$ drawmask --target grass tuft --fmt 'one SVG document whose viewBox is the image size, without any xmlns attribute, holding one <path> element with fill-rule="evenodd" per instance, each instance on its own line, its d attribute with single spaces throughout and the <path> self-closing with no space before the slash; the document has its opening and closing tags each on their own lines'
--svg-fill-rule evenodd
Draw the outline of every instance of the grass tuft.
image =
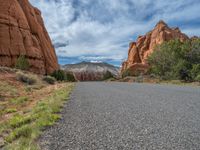
<svg viewBox="0 0 200 150">
<path fill-rule="evenodd" d="M 17 109 L 13 108 L 9 108 L 5 110 L 5 113 L 10 114 L 8 113 L 13 113 L 17 112 Z"/>
<path fill-rule="evenodd" d="M 24 126 L 23 126 L 19 128 L 17 128 L 13 131 L 12 131 L 10 135 L 6 137 L 6 141 L 10 143 L 15 140 L 19 138 L 30 138 L 33 131 L 31 127 L 32 126 L 26 125 Z"/>
<path fill-rule="evenodd" d="M 2 81 L 0 83 L 0 98 L 1 96 L 0 100 L 2 97 L 2 100 L 4 96 L 15 96 L 13 97 L 18 96 L 18 89 L 17 91 L 16 87 L 13 86 L 6 82 Z"/>
<path fill-rule="evenodd" d="M 28 98 L 26 97 L 17 97 L 19 98 L 14 98 L 10 100 L 11 104 L 18 105 L 25 104 L 28 100 Z"/>
<path fill-rule="evenodd" d="M 29 111 L 23 114 L 19 114 L 15 115 L 7 122 L 3 124 L 0 124 L 0 133 L 6 132 L 9 133 L 5 138 L 5 142 L 6 140 L 7 144 L 4 149 L 26 150 L 38 150 L 39 148 L 37 145 L 36 140 L 40 135 L 45 128 L 45 127 L 53 125 L 58 120 L 61 118 L 60 114 L 57 112 L 60 112 L 72 89 L 73 85 L 74 84 L 68 84 L 63 88 L 59 89 L 46 98 L 41 100 Z M 25 98 L 22 100 L 13 100 L 14 103 L 19 104 L 26 102 L 28 100 Z"/>
<path fill-rule="evenodd" d="M 30 116 L 25 116 L 17 114 L 18 115 L 16 115 L 9 121 L 9 125 L 13 128 L 21 127 L 23 125 L 30 123 L 32 121 L 32 117 Z"/>
</svg>

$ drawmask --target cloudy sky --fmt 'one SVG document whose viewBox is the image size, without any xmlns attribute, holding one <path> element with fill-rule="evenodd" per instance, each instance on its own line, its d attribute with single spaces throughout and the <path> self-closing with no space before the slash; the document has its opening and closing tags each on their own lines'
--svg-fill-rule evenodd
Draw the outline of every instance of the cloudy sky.
<svg viewBox="0 0 200 150">
<path fill-rule="evenodd" d="M 73 63 L 84 61 L 104 61 L 116 65 L 120 65 L 121 63 L 127 56 L 129 42 L 135 40 L 138 35 L 144 34 L 153 28 L 158 21 L 162 19 L 171 26 L 179 26 L 182 31 L 190 36 L 195 35 L 200 36 L 200 0 L 30 0 L 30 2 L 41 10 L 46 27 L 50 35 L 56 49 L 60 64 Z"/>
</svg>

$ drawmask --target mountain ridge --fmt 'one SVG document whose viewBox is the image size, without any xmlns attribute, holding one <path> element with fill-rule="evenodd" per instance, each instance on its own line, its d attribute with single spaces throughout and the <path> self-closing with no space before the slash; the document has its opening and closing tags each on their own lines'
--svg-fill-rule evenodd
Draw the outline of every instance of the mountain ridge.
<svg viewBox="0 0 200 150">
<path fill-rule="evenodd" d="M 109 72 L 113 75 L 111 76 L 118 77 L 119 75 L 119 67 L 116 67 L 110 64 L 104 62 L 100 63 L 101 62 L 96 63 L 88 62 L 79 62 L 81 63 L 73 64 L 68 64 L 61 66 L 61 69 L 66 71 L 68 72 L 72 72 L 75 76 L 78 81 L 95 81 L 102 80 L 106 74 L 108 72 Z"/>
</svg>

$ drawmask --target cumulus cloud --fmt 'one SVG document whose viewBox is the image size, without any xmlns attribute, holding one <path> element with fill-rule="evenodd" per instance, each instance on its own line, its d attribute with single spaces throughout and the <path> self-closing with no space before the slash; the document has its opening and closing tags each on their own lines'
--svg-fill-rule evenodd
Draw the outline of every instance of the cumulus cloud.
<svg viewBox="0 0 200 150">
<path fill-rule="evenodd" d="M 189 35 L 200 35 L 200 15 L 199 11 L 200 5 L 200 1 L 198 0 L 144 0 L 75 0 L 30 0 L 30 2 L 41 10 L 48 31 L 55 46 L 58 57 L 62 57 L 62 61 L 66 56 L 66 59 L 71 58 L 77 58 L 77 60 L 98 61 L 104 61 L 113 60 L 113 62 L 118 62 L 118 64 L 127 57 L 127 53 L 129 42 L 136 39 L 135 38 L 139 35 L 149 31 L 160 19 L 165 20 L 170 26 L 179 26 L 182 30 L 184 32 Z"/>
</svg>

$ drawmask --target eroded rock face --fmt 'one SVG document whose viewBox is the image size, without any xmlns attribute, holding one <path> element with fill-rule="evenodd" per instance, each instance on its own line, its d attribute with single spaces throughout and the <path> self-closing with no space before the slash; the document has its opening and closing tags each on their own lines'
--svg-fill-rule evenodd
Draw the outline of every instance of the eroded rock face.
<svg viewBox="0 0 200 150">
<path fill-rule="evenodd" d="M 98 63 L 84 62 L 80 62 L 82 63 L 74 64 L 70 64 L 62 66 L 61 68 L 67 72 L 72 72 L 74 75 L 77 81 L 99 81 L 104 79 L 107 72 L 110 72 L 112 75 L 113 76 L 117 78 L 119 75 L 119 68 L 109 64 L 105 63 Z"/>
<path fill-rule="evenodd" d="M 57 59 L 54 48 L 51 42 L 51 40 L 46 30 L 41 16 L 41 12 L 36 8 L 31 5 L 28 0 L 0 0 L 0 66 L 5 66 L 10 67 L 14 66 L 18 57 L 22 55 L 26 57 L 29 62 L 30 66 L 30 71 L 41 74 L 50 73 L 59 68 L 57 61 Z"/>
<path fill-rule="evenodd" d="M 189 39 L 187 35 L 183 34 L 179 29 L 180 28 L 170 28 L 165 22 L 161 21 L 155 26 L 155 28 L 151 31 L 147 33 L 147 34 L 143 36 L 139 36 L 136 42 L 134 42 L 130 43 L 129 51 L 128 53 L 128 57 L 127 61 L 123 62 L 121 71 L 123 72 L 128 69 L 132 71 L 133 72 L 138 70 L 144 72 L 148 69 L 147 57 L 154 51 L 155 46 L 161 44 L 165 41 L 168 41 L 174 39 L 179 39 L 182 41 Z"/>
</svg>

